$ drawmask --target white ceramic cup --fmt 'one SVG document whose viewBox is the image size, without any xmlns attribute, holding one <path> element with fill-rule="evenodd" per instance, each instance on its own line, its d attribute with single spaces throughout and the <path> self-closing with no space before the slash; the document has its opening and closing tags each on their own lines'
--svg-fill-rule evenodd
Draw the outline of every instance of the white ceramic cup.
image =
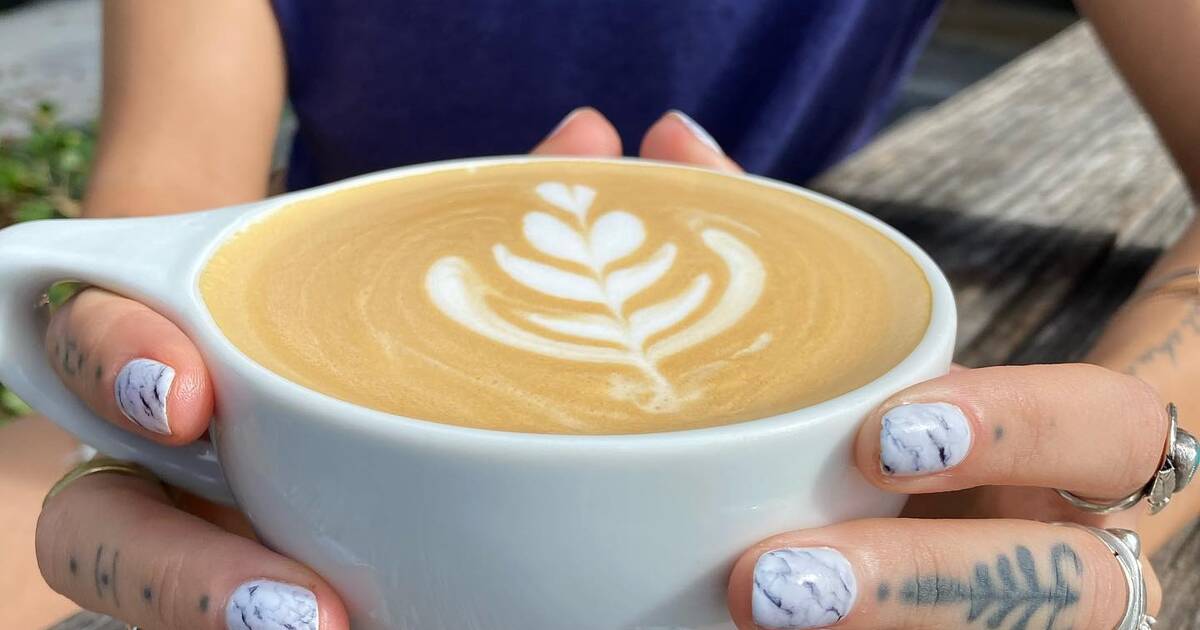
<svg viewBox="0 0 1200 630">
<path fill-rule="evenodd" d="M 234 207 L 166 217 L 32 222 L 0 230 L 0 380 L 32 406 L 104 453 L 145 464 L 168 482 L 243 509 L 265 544 L 312 567 L 331 582 L 349 606 L 355 630 L 393 629 L 424 630 L 578 630 L 731 628 L 724 589 L 732 562 L 749 545 L 772 534 L 850 519 L 898 514 L 905 498 L 870 487 L 852 464 L 851 441 L 864 416 L 887 396 L 914 383 L 946 373 L 950 364 L 956 325 L 955 305 L 946 279 L 928 256 L 901 234 L 865 213 L 809 191 L 762 178 L 748 180 L 812 199 L 860 220 L 890 238 L 916 261 L 932 289 L 932 317 L 919 346 L 890 371 L 859 389 L 816 405 L 770 418 L 706 429 L 628 436 L 544 435 L 481 430 L 408 419 L 343 402 L 289 382 L 248 359 L 221 334 L 201 299 L 197 279 L 213 251 L 241 227 L 295 201 L 370 183 L 447 169 L 539 161 L 525 156 L 455 161 L 397 169 Z M 132 435 L 95 416 L 59 382 L 43 349 L 45 311 L 38 302 L 50 283 L 66 279 L 84 281 L 139 300 L 175 322 L 200 349 L 217 391 L 217 418 L 212 427 L 213 443 L 171 449 Z M 631 168 L 664 168 L 660 163 L 626 160 Z"/>
</svg>

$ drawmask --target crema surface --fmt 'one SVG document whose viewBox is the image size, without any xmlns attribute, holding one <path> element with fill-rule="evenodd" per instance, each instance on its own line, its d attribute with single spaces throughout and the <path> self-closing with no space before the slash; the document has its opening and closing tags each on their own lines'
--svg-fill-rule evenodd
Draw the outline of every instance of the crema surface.
<svg viewBox="0 0 1200 630">
<path fill-rule="evenodd" d="M 218 249 L 199 278 L 202 297 L 222 332 L 252 360 L 294 382 L 342 400 L 402 416 L 471 427 L 538 433 L 626 434 L 699 428 L 762 418 L 821 402 L 866 384 L 894 366 L 916 346 L 930 321 L 931 291 L 915 262 L 888 238 L 840 212 L 782 190 L 693 170 L 560 161 L 449 170 L 365 185 L 290 204 L 247 227 Z"/>
</svg>

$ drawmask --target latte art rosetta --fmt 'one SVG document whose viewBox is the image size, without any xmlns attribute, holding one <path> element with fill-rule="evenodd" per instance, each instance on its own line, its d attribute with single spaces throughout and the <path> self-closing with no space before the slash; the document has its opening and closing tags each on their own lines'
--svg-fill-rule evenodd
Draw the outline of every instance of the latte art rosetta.
<svg viewBox="0 0 1200 630">
<path fill-rule="evenodd" d="M 219 248 L 200 275 L 201 296 L 222 332 L 244 355 L 285 379 L 340 400 L 410 418 L 488 429 L 542 433 L 614 434 L 674 431 L 764 418 L 820 402 L 864 385 L 890 369 L 915 347 L 929 322 L 930 292 L 919 267 L 896 244 L 862 222 L 793 192 L 740 178 L 685 168 L 564 160 L 541 160 L 446 169 L 355 186 L 290 203 L 251 224 Z"/>
<path fill-rule="evenodd" d="M 696 274 L 684 290 L 660 302 L 627 313 L 626 302 L 663 278 L 671 269 L 676 259 L 677 246 L 669 241 L 644 260 L 621 267 L 619 262 L 634 254 L 646 240 L 646 227 L 638 217 L 621 210 L 608 211 L 589 224 L 589 214 L 596 192 L 587 186 L 548 182 L 536 186 L 538 196 L 565 213 L 564 218 L 536 210 L 523 216 L 523 235 L 530 245 L 549 257 L 586 268 L 585 274 L 521 257 L 499 243 L 492 248 L 497 267 L 515 281 L 543 295 L 563 301 L 555 310 L 536 308 L 518 313 L 521 323 L 511 323 L 487 305 L 488 296 L 497 292 L 467 261 L 458 257 L 442 257 L 431 266 L 424 282 L 431 299 L 444 314 L 478 334 L 518 349 L 568 361 L 624 364 L 638 369 L 646 380 L 641 385 L 613 374 L 609 394 L 649 412 L 676 412 L 686 400 L 696 400 L 703 391 L 679 391 L 658 368 L 660 360 L 701 343 L 731 327 L 756 304 L 762 292 L 766 271 L 752 250 L 730 233 L 714 228 L 700 228 L 700 238 L 725 265 L 731 279 L 720 297 L 704 316 L 681 329 L 676 328 L 703 305 L 714 283 L 707 273 Z M 604 314 L 571 312 L 571 300 L 598 304 L 607 310 Z M 743 351 L 755 351 L 771 341 L 766 331 Z M 558 333 L 580 341 L 566 341 L 546 336 L 546 332 Z M 675 329 L 673 334 L 650 341 L 657 335 Z"/>
</svg>

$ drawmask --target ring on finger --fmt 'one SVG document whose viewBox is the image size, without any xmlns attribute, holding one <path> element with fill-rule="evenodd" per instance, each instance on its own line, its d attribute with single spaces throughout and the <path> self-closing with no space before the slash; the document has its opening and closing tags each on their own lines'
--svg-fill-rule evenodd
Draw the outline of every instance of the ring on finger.
<svg viewBox="0 0 1200 630">
<path fill-rule="evenodd" d="M 161 484 L 161 480 L 147 469 L 137 464 L 104 456 L 99 456 L 75 466 L 51 487 L 43 501 L 43 507 L 51 499 L 73 483 L 86 476 L 101 473 L 107 473 L 120 474 L 138 477 Z"/>
<path fill-rule="evenodd" d="M 1129 509 L 1145 498 L 1149 504 L 1151 514 L 1159 514 L 1169 503 L 1173 495 L 1188 485 L 1195 476 L 1200 459 L 1196 437 L 1178 426 L 1178 412 L 1174 403 L 1168 403 L 1167 408 L 1169 427 L 1167 441 L 1162 458 L 1152 479 L 1143 487 L 1124 498 L 1110 502 L 1098 502 L 1085 499 L 1062 489 L 1056 490 L 1062 497 L 1077 508 L 1099 514 L 1109 514 Z"/>
<path fill-rule="evenodd" d="M 1096 537 L 1110 550 L 1122 569 L 1128 592 L 1125 614 L 1114 630 L 1151 630 L 1157 622 L 1155 618 L 1147 613 L 1147 585 L 1139 558 L 1141 551 L 1141 543 L 1139 535 L 1133 531 L 1125 529 L 1104 529 L 1072 523 L 1063 524 L 1087 531 Z"/>
</svg>

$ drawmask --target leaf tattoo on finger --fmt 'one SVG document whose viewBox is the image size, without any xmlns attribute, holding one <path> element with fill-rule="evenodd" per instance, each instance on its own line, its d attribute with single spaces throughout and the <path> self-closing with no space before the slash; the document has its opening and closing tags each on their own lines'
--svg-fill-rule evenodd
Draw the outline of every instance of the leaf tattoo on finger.
<svg viewBox="0 0 1200 630">
<path fill-rule="evenodd" d="M 1028 630 L 1032 627 L 1056 630 L 1063 612 L 1078 605 L 1081 596 L 1077 582 L 1083 571 L 1083 565 L 1078 555 L 1069 545 L 1060 543 L 1054 546 L 1049 552 L 1050 581 L 1044 584 L 1039 576 L 1033 553 L 1025 546 L 1018 546 L 1014 551 L 1015 562 L 1006 554 L 999 555 L 994 562 L 994 568 L 982 562 L 975 565 L 973 577 L 965 580 L 937 575 L 916 577 L 905 582 L 900 589 L 900 602 L 917 606 L 935 606 L 968 605 L 966 623 L 982 622 L 990 629 Z M 1039 613 L 1044 617 L 1044 624 L 1030 625 Z"/>
</svg>

